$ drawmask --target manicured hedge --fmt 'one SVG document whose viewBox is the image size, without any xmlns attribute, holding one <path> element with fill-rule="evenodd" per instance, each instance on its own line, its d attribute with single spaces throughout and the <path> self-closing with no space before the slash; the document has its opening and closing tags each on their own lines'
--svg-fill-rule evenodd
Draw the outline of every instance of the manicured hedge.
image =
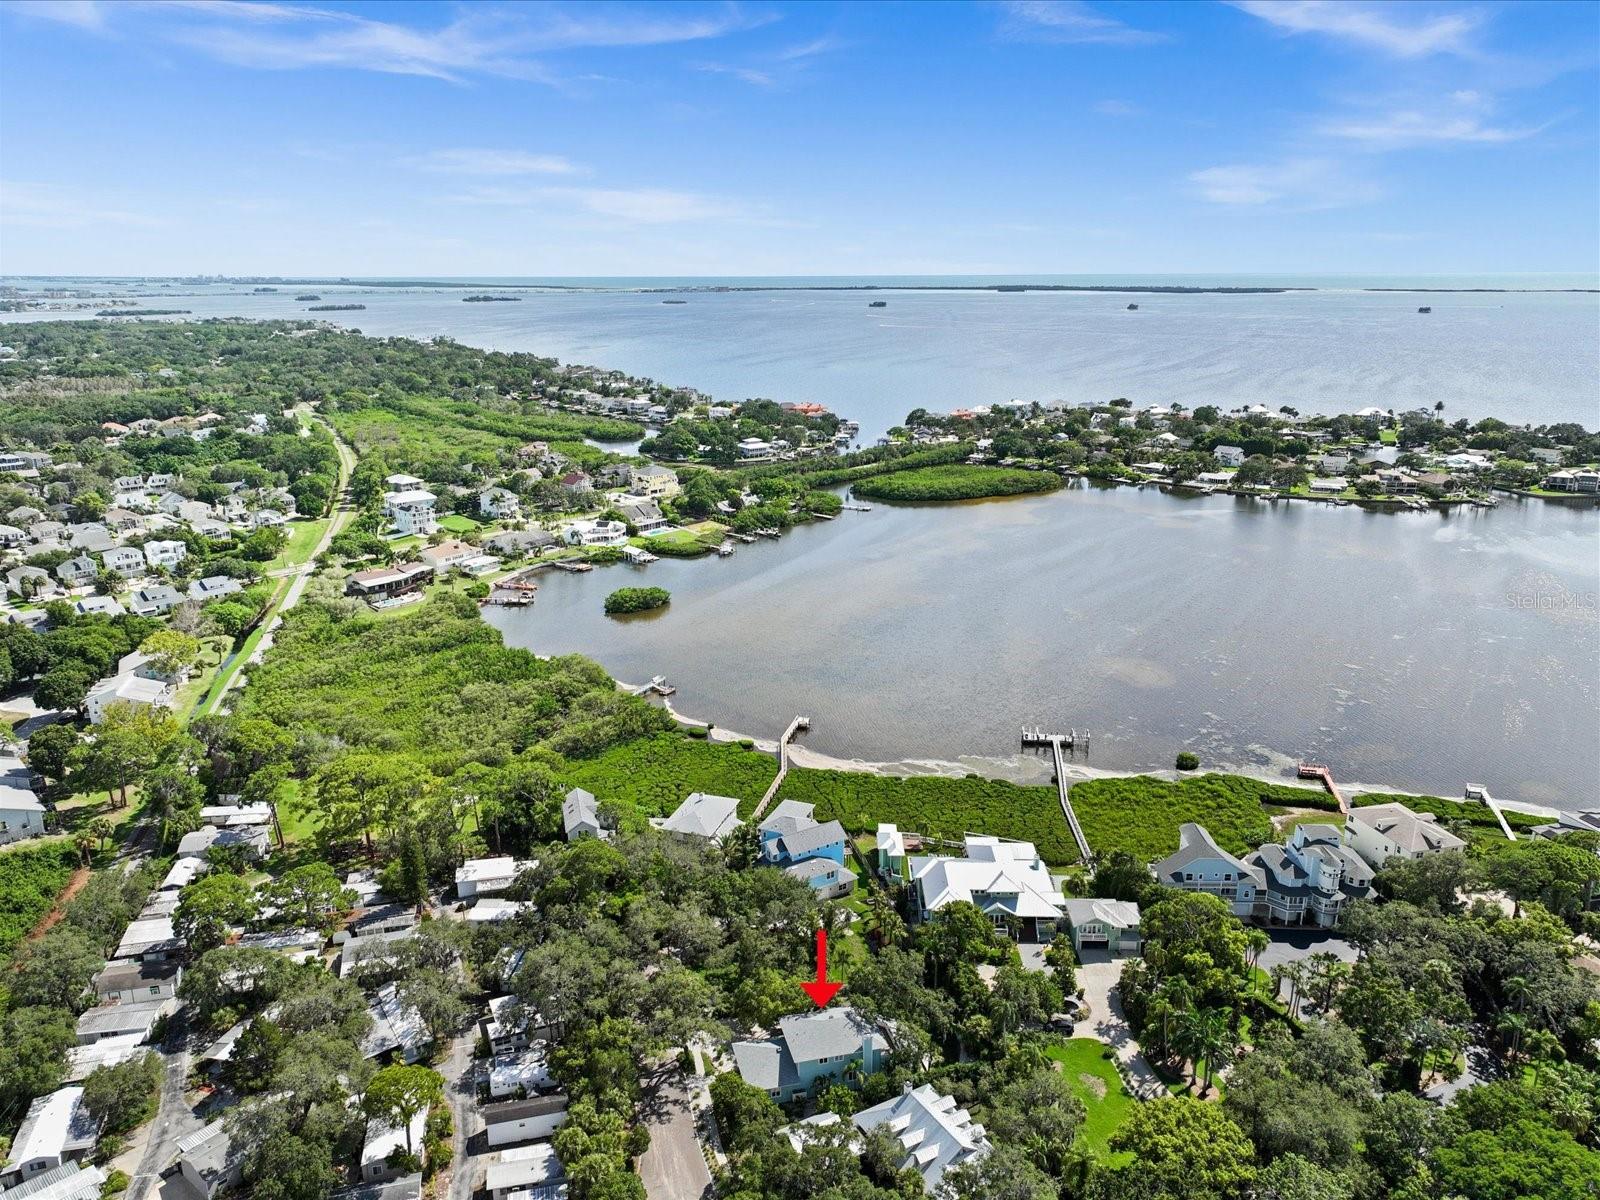
<svg viewBox="0 0 1600 1200">
<path fill-rule="evenodd" d="M 667 815 L 690 794 L 695 791 L 738 798 L 743 816 L 752 811 L 778 771 L 774 756 L 729 744 L 693 739 L 677 733 L 663 733 L 618 745 L 587 761 L 573 765 L 564 775 L 569 784 L 587 789 L 600 799 L 632 803 L 646 816 Z"/>
<path fill-rule="evenodd" d="M 881 821 L 932 837 L 957 840 L 969 832 L 1031 841 L 1048 863 L 1069 864 L 1078 860 L 1071 834 L 1060 808 L 1057 790 L 1052 787 L 1024 787 L 1006 782 L 975 777 L 896 777 L 843 771 L 798 769 L 790 771 L 778 797 L 815 804 L 818 820 L 837 819 L 851 832 L 872 831 Z"/>
<path fill-rule="evenodd" d="M 1047 472 L 971 465 L 953 464 L 893 473 L 863 480 L 853 485 L 854 492 L 860 496 L 907 502 L 936 502 L 1024 494 L 1054 490 L 1062 486 L 1063 480 L 1053 473 Z"/>
<path fill-rule="evenodd" d="M 1241 855 L 1272 839 L 1272 806 L 1327 809 L 1336 807 L 1325 792 L 1267 783 L 1240 776 L 1209 774 L 1170 782 L 1147 776 L 1090 780 L 1073 785 L 1069 796 L 1092 850 L 1100 856 L 1114 850 L 1127 850 L 1146 862 L 1166 856 L 1178 848 L 1178 828 L 1185 822 L 1202 823 L 1225 850 Z"/>
</svg>

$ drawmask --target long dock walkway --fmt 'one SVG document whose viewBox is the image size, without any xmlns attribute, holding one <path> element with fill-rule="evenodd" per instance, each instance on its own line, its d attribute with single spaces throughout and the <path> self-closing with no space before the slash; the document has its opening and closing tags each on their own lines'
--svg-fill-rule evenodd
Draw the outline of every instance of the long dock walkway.
<svg viewBox="0 0 1600 1200">
<path fill-rule="evenodd" d="M 1466 800 L 1477 800 L 1482 802 L 1493 814 L 1500 826 L 1506 838 L 1510 841 L 1516 841 L 1517 837 L 1505 817 L 1503 812 L 1498 803 L 1483 785 L 1468 785 L 1464 793 Z"/>
<path fill-rule="evenodd" d="M 1335 800 L 1341 814 L 1347 818 L 1350 814 L 1350 807 L 1348 802 L 1335 784 L 1330 768 L 1322 764 L 1310 762 L 1302 762 L 1298 768 L 1298 777 L 1304 779 L 1318 779 Z"/>
<path fill-rule="evenodd" d="M 1063 751 L 1063 736 L 1053 735 L 1048 738 L 1053 758 L 1060 804 L 1079 852 L 1081 862 L 1088 866 L 1092 858 L 1091 849 L 1070 801 L 1070 787 L 1065 770 L 1065 759 Z"/>
<path fill-rule="evenodd" d="M 790 766 L 789 744 L 799 731 L 810 728 L 810 717 L 796 716 L 778 741 L 779 768 L 778 772 L 750 819 L 752 823 L 758 822 L 782 786 Z"/>
</svg>

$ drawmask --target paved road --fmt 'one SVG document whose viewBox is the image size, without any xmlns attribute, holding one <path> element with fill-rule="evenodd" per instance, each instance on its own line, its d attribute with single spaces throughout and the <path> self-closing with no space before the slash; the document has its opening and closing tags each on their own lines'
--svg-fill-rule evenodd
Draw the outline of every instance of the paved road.
<svg viewBox="0 0 1600 1200">
<path fill-rule="evenodd" d="M 126 1195 L 128 1200 L 143 1200 L 159 1186 L 159 1174 L 175 1158 L 177 1141 L 203 1127 L 205 1123 L 190 1107 L 185 1096 L 185 1087 L 190 1067 L 187 1028 L 181 1013 L 171 1021 L 171 1031 L 159 1049 L 165 1065 L 157 1116 L 139 1132 L 144 1140 L 144 1149 Z"/>
<path fill-rule="evenodd" d="M 639 1162 L 639 1171 L 649 1200 L 697 1200 L 711 1193 L 712 1181 L 701 1148 L 696 1126 L 696 1096 L 704 1082 L 688 1077 L 674 1065 L 658 1072 L 648 1080 L 643 1106 L 644 1122 L 651 1135 L 650 1147 Z"/>
<path fill-rule="evenodd" d="M 454 1152 L 449 1174 L 449 1200 L 469 1200 L 475 1189 L 479 1163 L 469 1155 L 470 1144 L 482 1123 L 477 1112 L 473 1053 L 476 1037 L 476 1026 L 456 1038 L 442 1070 L 446 1080 L 447 1096 L 454 1118 L 455 1132 L 453 1144 Z"/>
</svg>

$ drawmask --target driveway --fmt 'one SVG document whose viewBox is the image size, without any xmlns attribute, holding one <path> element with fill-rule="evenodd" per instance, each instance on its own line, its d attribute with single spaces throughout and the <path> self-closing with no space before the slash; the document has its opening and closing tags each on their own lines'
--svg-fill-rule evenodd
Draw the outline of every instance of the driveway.
<svg viewBox="0 0 1600 1200">
<path fill-rule="evenodd" d="M 712 1182 L 697 1133 L 697 1110 L 704 1098 L 696 1099 L 703 1080 L 687 1076 L 675 1064 L 657 1072 L 648 1080 L 643 1105 L 644 1123 L 650 1133 L 650 1146 L 639 1162 L 639 1171 L 649 1200 L 694 1200 L 711 1195 Z"/>
<path fill-rule="evenodd" d="M 1165 1087 L 1144 1057 L 1123 1013 L 1117 988 L 1120 975 L 1127 958 L 1114 958 L 1107 951 L 1085 950 L 1079 955 L 1082 961 L 1077 971 L 1077 980 L 1084 993 L 1084 1001 L 1088 1006 L 1088 1017 L 1077 1025 L 1073 1036 L 1093 1038 L 1112 1047 L 1134 1092 L 1145 1099 L 1165 1095 Z"/>
</svg>

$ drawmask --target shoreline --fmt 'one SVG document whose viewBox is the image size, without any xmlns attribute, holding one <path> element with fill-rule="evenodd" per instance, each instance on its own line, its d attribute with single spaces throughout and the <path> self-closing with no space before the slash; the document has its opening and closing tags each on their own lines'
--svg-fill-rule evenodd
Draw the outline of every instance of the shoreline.
<svg viewBox="0 0 1600 1200">
<path fill-rule="evenodd" d="M 790 742 L 788 753 L 791 766 L 802 769 L 831 770 L 881 776 L 961 778 L 972 774 L 1025 786 L 1049 786 L 1054 776 L 1049 761 L 1040 755 L 1035 765 L 1021 756 L 1013 758 L 961 756 L 951 759 L 925 758 L 880 761 L 835 757 L 809 748 L 799 741 Z M 1222 762 L 1204 765 L 1194 772 L 1181 772 L 1174 769 L 1120 770 L 1094 767 L 1068 761 L 1067 774 L 1073 782 L 1118 778 L 1151 777 L 1171 782 L 1208 773 L 1229 774 L 1277 785 L 1304 783 L 1296 777 L 1253 766 Z M 679 712 L 665 696 L 657 701 L 680 725 L 709 729 L 707 741 L 724 744 L 750 741 L 756 750 L 777 755 L 777 739 L 756 737 Z M 1348 796 L 1377 794 L 1455 799 L 1447 788 L 1425 792 L 1385 784 L 1339 781 L 1340 791 Z M 1554 820 L 1564 811 L 1543 805 L 1495 798 L 1495 804 L 1504 810 Z M 633 691 L 633 686 L 616 681 L 620 690 Z"/>
</svg>

